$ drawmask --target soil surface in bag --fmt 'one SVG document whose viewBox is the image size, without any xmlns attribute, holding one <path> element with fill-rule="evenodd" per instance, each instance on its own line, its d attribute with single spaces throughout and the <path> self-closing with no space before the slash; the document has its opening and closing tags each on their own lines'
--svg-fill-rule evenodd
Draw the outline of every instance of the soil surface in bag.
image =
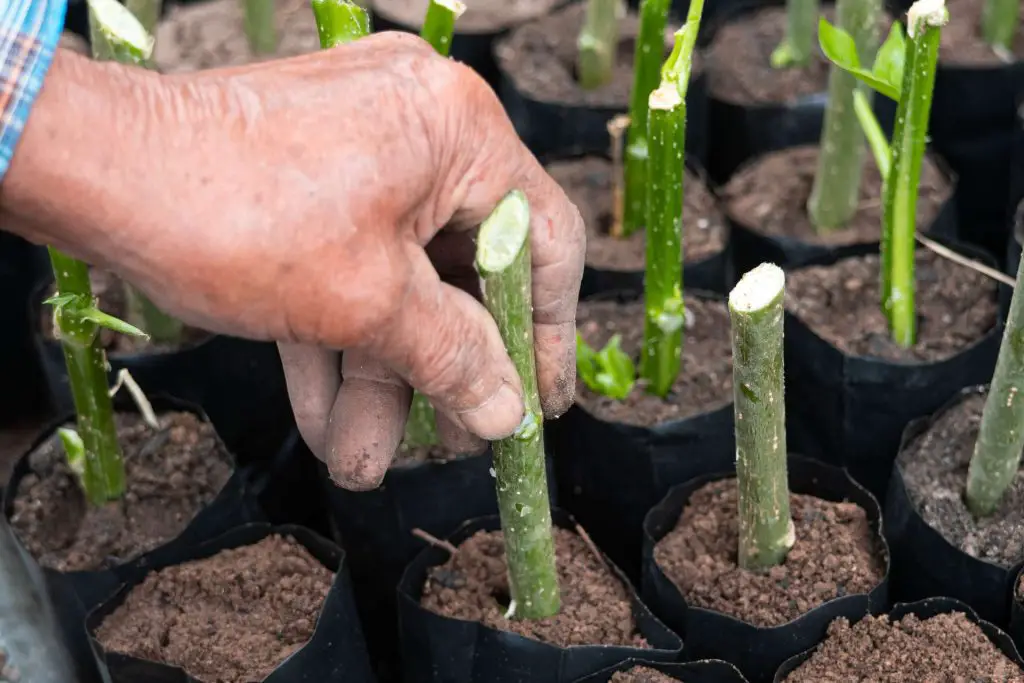
<svg viewBox="0 0 1024 683">
<path fill-rule="evenodd" d="M 844 617 L 830 623 L 827 637 L 812 656 L 784 679 L 784 683 L 817 683 L 837 681 L 870 681 L 874 683 L 903 683 L 910 681 L 984 681 L 1003 683 L 1024 683 L 1024 672 L 992 643 L 980 627 L 961 612 L 951 612 L 923 619 L 911 613 L 893 623 L 887 616 L 867 616 L 852 626 Z"/>
<path fill-rule="evenodd" d="M 682 513 L 678 526 L 655 545 L 655 560 L 664 573 L 677 586 L 689 605 L 715 610 L 759 627 L 773 627 L 785 624 L 825 602 L 850 594 L 868 593 L 885 578 L 885 565 L 881 541 L 872 531 L 866 512 L 854 503 L 829 501 L 803 494 L 791 494 L 791 511 L 797 540 L 783 563 L 766 572 L 750 572 L 739 568 L 736 561 L 738 538 L 738 493 L 736 479 L 730 478 L 709 483 L 694 492 Z"/>
<path fill-rule="evenodd" d="M 322 605 L 333 582 L 333 573 L 316 560 L 303 546 L 291 538 L 273 534 L 252 545 L 225 550 L 209 558 L 169 567 L 151 574 L 131 591 L 124 603 L 105 619 L 95 635 L 106 651 L 178 666 L 194 677 L 207 683 L 251 683 L 265 678 L 312 637 Z"/>
<path fill-rule="evenodd" d="M 833 265 L 802 268 L 786 275 L 786 310 L 796 316 L 816 334 L 846 354 L 873 357 L 895 362 L 933 362 L 952 357 L 973 344 L 991 330 L 997 321 L 996 282 L 974 270 L 960 265 L 920 247 L 915 254 L 915 303 L 918 322 L 916 344 L 906 350 L 892 341 L 888 325 L 880 303 L 879 256 L 874 254 L 843 259 Z"/>
<path fill-rule="evenodd" d="M 675 683 L 679 680 L 653 669 L 641 666 L 636 666 L 629 670 L 613 674 L 609 683 Z"/>
<path fill-rule="evenodd" d="M 458 20 L 456 26 L 456 35 L 460 33 L 494 33 L 546 14 L 555 6 L 561 4 L 564 0 L 472 0 L 468 9 Z M 422 26 L 430 0 L 371 0 L 373 14 L 379 14 L 395 22 L 417 29 Z"/>
<path fill-rule="evenodd" d="M 576 402 L 599 419 L 641 426 L 651 426 L 671 420 L 676 420 L 718 409 L 732 401 L 732 381 L 731 334 L 727 305 L 722 301 L 683 295 L 686 317 L 682 355 L 682 369 L 667 397 L 663 399 L 646 392 L 639 379 L 629 396 L 621 401 L 592 392 L 578 377 Z M 644 303 L 640 301 L 623 304 L 612 301 L 580 302 L 577 313 L 577 326 L 584 340 L 596 350 L 602 349 L 614 334 L 621 334 L 621 349 L 631 357 L 638 369 L 643 343 Z"/>
<path fill-rule="evenodd" d="M 244 4 L 234 0 L 208 0 L 189 4 L 172 6 L 157 28 L 154 60 L 162 73 L 180 73 L 212 68 L 235 66 L 282 57 L 287 57 L 318 51 L 320 47 L 315 20 L 308 0 L 275 0 L 278 47 L 274 53 L 266 55 L 254 55 L 250 49 L 244 28 Z"/>
<path fill-rule="evenodd" d="M 865 154 L 860 193 L 859 210 L 844 228 L 821 234 L 817 233 L 807 211 L 807 204 L 811 194 L 820 151 L 817 145 L 802 145 L 769 153 L 740 168 L 722 190 L 724 211 L 736 222 L 763 235 L 792 238 L 813 244 L 839 246 L 860 243 L 876 242 L 880 239 L 882 222 L 883 184 L 876 165 L 869 154 Z M 916 219 L 918 229 L 924 231 L 935 221 L 943 204 L 952 194 L 953 188 L 937 164 L 926 156 L 922 165 Z"/>
<path fill-rule="evenodd" d="M 212 333 L 196 328 L 183 325 L 181 345 L 171 345 L 120 333 L 101 327 L 98 333 L 103 348 L 110 355 L 158 353 L 172 352 L 193 346 L 209 338 Z M 98 307 L 101 311 L 125 321 L 135 323 L 129 317 L 126 283 L 111 272 L 90 267 L 89 275 L 92 292 L 98 303 Z M 44 338 L 55 342 L 53 323 L 52 306 L 44 305 L 44 315 L 40 316 L 40 322 Z M 56 288 L 52 287 L 47 293 L 47 297 L 56 293 Z M 144 324 L 137 324 L 144 330 Z"/>
<path fill-rule="evenodd" d="M 626 586 L 613 574 L 597 550 L 576 533 L 553 526 L 558 575 L 561 592 L 561 611 L 552 618 L 534 621 L 513 621 L 505 617 L 509 604 L 509 592 L 503 535 L 500 531 L 479 531 L 458 546 L 458 551 L 443 564 L 430 568 L 421 601 L 424 607 L 442 616 L 479 622 L 488 627 L 518 634 L 562 647 L 578 645 L 611 645 L 644 648 L 650 647 L 639 631 Z"/>
<path fill-rule="evenodd" d="M 818 48 L 817 27 L 815 22 L 810 63 L 805 67 L 775 69 L 770 62 L 770 55 L 782 41 L 786 32 L 786 9 L 782 5 L 765 7 L 743 13 L 728 20 L 717 29 L 704 53 L 709 83 L 709 94 L 716 99 L 744 106 L 794 102 L 803 97 L 826 91 L 830 65 Z M 881 37 L 887 35 L 892 19 L 884 12 L 879 24 Z M 834 5 L 830 3 L 822 7 L 822 14 L 834 24 Z"/>
<path fill-rule="evenodd" d="M 898 460 L 910 499 L 926 523 L 938 532 L 951 544 L 971 556 L 1008 569 L 1024 558 L 1024 471 L 1019 469 L 998 510 L 988 518 L 977 518 L 969 512 L 964 501 L 967 471 L 977 438 L 987 392 L 968 396 L 937 419 L 930 429 L 904 448 Z"/>
<path fill-rule="evenodd" d="M 629 271 L 643 270 L 645 265 L 645 233 L 642 229 L 627 238 L 616 238 L 609 234 L 612 225 L 613 199 L 613 164 L 609 161 L 596 155 L 552 163 L 546 167 L 548 172 L 562 188 L 580 211 L 587 229 L 587 264 L 593 268 Z M 683 235 L 683 252 L 685 261 L 696 262 L 722 251 L 726 241 L 725 219 L 718 209 L 715 197 L 699 177 L 687 169 L 684 182 Z"/>
<path fill-rule="evenodd" d="M 577 38 L 584 22 L 586 2 L 575 2 L 562 9 L 520 26 L 496 46 L 496 56 L 499 65 L 519 92 L 524 96 L 542 102 L 556 102 L 563 105 L 585 107 L 605 107 L 625 110 L 629 104 L 634 75 L 634 58 L 635 40 L 639 30 L 639 20 L 635 11 L 629 11 L 620 19 L 616 61 L 611 80 L 603 86 L 590 90 L 580 87 L 577 78 Z M 665 34 L 665 57 L 671 52 L 673 27 L 671 20 Z M 691 73 L 691 83 L 700 72 L 701 62 L 696 58 Z"/>
<path fill-rule="evenodd" d="M 67 462 L 57 431 L 29 456 L 32 473 L 21 479 L 13 504 L 12 525 L 22 542 L 42 566 L 60 571 L 97 570 L 122 563 L 154 549 L 178 536 L 204 507 L 213 500 L 231 476 L 234 466 L 211 424 L 188 412 L 160 413 L 161 429 L 156 431 L 135 414 L 117 413 L 115 417 L 126 468 L 126 492 L 124 498 L 97 508 L 89 504 Z"/>
<path fill-rule="evenodd" d="M 943 26 L 940 38 L 940 62 L 942 66 L 973 67 L 992 67 L 1006 64 L 984 40 L 981 25 L 981 19 L 986 0 L 953 0 L 949 3 L 951 17 L 956 19 Z M 1018 59 L 1024 56 L 1024 25 L 1019 25 L 1011 47 L 1011 54 Z"/>
</svg>

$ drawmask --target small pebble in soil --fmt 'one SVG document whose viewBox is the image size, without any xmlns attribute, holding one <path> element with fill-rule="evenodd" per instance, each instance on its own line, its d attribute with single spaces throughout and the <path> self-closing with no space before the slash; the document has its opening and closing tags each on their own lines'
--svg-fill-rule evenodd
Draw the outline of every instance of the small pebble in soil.
<svg viewBox="0 0 1024 683">
<path fill-rule="evenodd" d="M 655 558 L 660 568 L 680 590 L 689 604 L 721 612 L 758 626 L 773 627 L 787 623 L 821 604 L 844 595 L 867 593 L 880 583 L 885 574 L 885 563 L 879 552 L 881 545 L 869 523 L 865 511 L 854 503 L 826 501 L 812 496 L 791 493 L 791 511 L 797 539 L 783 563 L 764 573 L 750 572 L 739 568 L 737 561 L 738 531 L 738 496 L 736 479 L 731 478 L 710 483 L 695 491 L 683 511 L 677 526 L 655 545 Z"/>
<path fill-rule="evenodd" d="M 577 384 L 577 402 L 600 419 L 642 426 L 650 426 L 672 420 L 677 420 L 718 409 L 729 404 L 732 399 L 732 352 L 728 309 L 723 301 L 684 296 L 687 324 L 683 343 L 681 372 L 668 396 L 664 399 L 645 392 L 642 382 L 638 382 L 626 400 L 615 400 L 593 393 L 579 378 Z M 642 350 L 644 309 L 642 301 L 623 304 L 611 301 L 594 301 L 580 303 L 577 315 L 578 328 L 585 341 L 596 349 L 602 348 L 614 334 L 621 334 L 621 347 L 637 364 Z"/>
<path fill-rule="evenodd" d="M 947 541 L 971 556 L 1009 568 L 1024 558 L 1024 470 L 1019 469 L 998 510 L 991 517 L 976 519 L 967 508 L 964 497 L 968 467 L 977 438 L 987 391 L 968 396 L 937 419 L 928 430 L 910 443 L 899 456 L 898 461 L 910 499 L 926 523 L 941 534 Z"/>
<path fill-rule="evenodd" d="M 614 673 L 608 683 L 678 683 L 678 680 L 651 668 L 640 666 L 636 666 L 626 671 Z"/>
<path fill-rule="evenodd" d="M 885 616 L 869 616 L 852 625 L 844 617 L 830 623 L 827 637 L 810 658 L 785 678 L 783 683 L 846 683 L 850 682 L 891 683 L 921 682 L 926 683 L 1024 683 L 1024 672 L 993 645 L 981 629 L 962 613 L 952 612 L 923 619 L 911 614 L 893 623 Z"/>
<path fill-rule="evenodd" d="M 203 683 L 251 683 L 266 678 L 277 666 L 310 640 L 334 575 L 292 538 L 273 534 L 252 545 L 225 550 L 209 558 L 170 567 L 151 574 L 128 594 L 127 600 L 102 622 L 95 636 L 108 652 L 117 652 L 138 658 L 178 666 Z"/>
<path fill-rule="evenodd" d="M 562 604 L 560 613 L 552 618 L 534 621 L 513 621 L 505 618 L 509 597 L 509 590 L 503 536 L 499 531 L 490 532 L 480 531 L 461 543 L 457 554 L 442 565 L 431 568 L 424 586 L 421 604 L 435 613 L 454 618 L 479 622 L 489 627 L 512 632 L 562 647 L 577 645 L 614 645 L 647 648 L 648 644 L 638 630 L 626 586 L 608 569 L 603 560 L 576 534 L 560 528 L 553 528 Z"/>
<path fill-rule="evenodd" d="M 188 412 L 161 413 L 161 429 L 156 431 L 135 414 L 116 414 L 115 420 L 126 467 L 126 492 L 123 499 L 98 507 L 88 504 L 77 480 L 67 464 L 63 449 L 55 433 L 29 456 L 30 472 L 19 482 L 11 522 L 21 541 L 42 566 L 61 571 L 93 570 L 127 561 L 178 536 L 203 507 L 214 499 L 232 475 L 232 461 L 211 424 Z"/>
</svg>

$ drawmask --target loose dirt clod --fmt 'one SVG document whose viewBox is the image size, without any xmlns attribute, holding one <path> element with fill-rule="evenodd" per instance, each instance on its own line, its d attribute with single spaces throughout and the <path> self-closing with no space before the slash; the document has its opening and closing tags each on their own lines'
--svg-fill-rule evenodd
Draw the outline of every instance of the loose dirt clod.
<svg viewBox="0 0 1024 683">
<path fill-rule="evenodd" d="M 333 580 L 333 574 L 292 538 L 272 535 L 255 544 L 221 552 L 209 558 L 170 567 L 149 575 L 102 624 L 95 635 L 106 650 L 180 667 L 204 683 L 252 683 L 261 681 L 312 637 L 322 605 Z"/>
<path fill-rule="evenodd" d="M 636 666 L 626 671 L 614 673 L 608 683 L 678 683 L 678 679 L 673 678 L 653 669 L 640 666 Z"/>
<path fill-rule="evenodd" d="M 894 623 L 885 616 L 868 616 L 851 626 L 848 620 L 841 618 L 830 623 L 827 637 L 810 658 L 784 679 L 784 683 L 846 683 L 852 681 L 879 683 L 908 683 L 912 681 L 924 683 L 1024 683 L 1024 672 L 993 645 L 980 628 L 959 611 L 923 619 L 911 614 Z"/>
<path fill-rule="evenodd" d="M 915 256 L 915 290 L 918 324 L 916 345 L 906 350 L 893 342 L 881 304 L 878 255 L 842 259 L 832 266 L 816 266 L 795 270 L 787 275 L 786 308 L 817 334 L 847 354 L 873 357 L 896 362 L 933 362 L 951 357 L 977 342 L 995 326 L 997 318 L 996 283 L 975 270 L 957 264 L 920 247 Z"/>
<path fill-rule="evenodd" d="M 213 500 L 233 473 L 231 459 L 218 438 L 212 425 L 187 412 L 161 413 L 163 429 L 155 431 L 134 414 L 116 414 L 115 419 L 126 466 L 126 493 L 123 499 L 98 508 L 88 504 L 74 475 L 67 464 L 65 454 L 56 433 L 29 456 L 31 472 L 18 483 L 11 525 L 40 565 L 61 571 L 96 570 L 129 560 L 177 537 L 203 507 Z"/>
<path fill-rule="evenodd" d="M 708 483 L 693 493 L 675 529 L 665 536 L 655 547 L 655 560 L 666 575 L 680 590 L 689 604 L 715 610 L 758 626 L 779 626 L 834 598 L 868 592 L 881 582 L 885 571 L 879 540 L 870 527 L 865 511 L 854 503 L 826 501 L 812 496 L 791 494 L 791 511 L 797 539 L 784 562 L 765 573 L 756 573 L 740 569 L 737 563 L 738 529 L 738 494 L 735 478 Z"/>
<path fill-rule="evenodd" d="M 605 565 L 579 536 L 570 531 L 554 528 L 556 559 L 562 602 L 560 614 L 552 618 L 535 621 L 514 621 L 504 618 L 509 605 L 509 591 L 502 533 L 479 531 L 459 545 L 459 553 L 443 564 L 430 569 L 423 591 L 421 605 L 436 613 L 449 617 L 480 622 L 489 627 L 513 632 L 562 647 L 591 644 L 649 647 L 637 627 L 626 587 Z"/>
<path fill-rule="evenodd" d="M 682 370 L 666 400 L 648 394 L 638 382 L 629 397 L 622 402 L 593 393 L 579 379 L 577 385 L 577 403 L 601 419 L 645 426 L 687 417 L 720 408 L 732 401 L 732 353 L 728 311 L 725 302 L 683 296 L 688 322 L 684 330 Z M 642 302 L 623 303 L 594 301 L 580 303 L 577 314 L 578 328 L 584 339 L 595 349 L 601 349 L 615 333 L 622 334 L 621 347 L 638 364 L 643 342 L 644 307 Z"/>
<path fill-rule="evenodd" d="M 604 158 L 591 156 L 569 161 L 561 161 L 550 164 L 547 170 L 579 210 L 587 229 L 587 264 L 595 268 L 628 271 L 644 270 L 646 244 L 644 230 L 639 230 L 628 238 L 616 238 L 609 234 L 612 221 L 612 163 Z M 692 263 L 701 261 L 721 251 L 725 247 L 726 234 L 725 219 L 719 211 L 715 198 L 699 176 L 687 171 L 684 183 L 683 229 L 684 233 L 684 261 Z"/>
<path fill-rule="evenodd" d="M 968 467 L 978 434 L 986 393 L 969 396 L 937 419 L 929 430 L 908 444 L 899 457 L 899 463 L 910 499 L 925 521 L 949 542 L 971 556 L 1009 568 L 1024 558 L 1024 470 L 1019 470 L 996 513 L 984 519 L 976 519 L 967 508 L 963 499 Z"/>
</svg>

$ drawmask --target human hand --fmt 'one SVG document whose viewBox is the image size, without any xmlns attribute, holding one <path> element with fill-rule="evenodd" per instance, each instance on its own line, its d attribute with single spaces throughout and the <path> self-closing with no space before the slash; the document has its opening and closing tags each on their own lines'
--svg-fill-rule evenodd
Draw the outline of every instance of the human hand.
<svg viewBox="0 0 1024 683">
<path fill-rule="evenodd" d="M 465 452 L 512 432 L 523 415 L 519 380 L 489 314 L 466 290 L 475 286 L 471 232 L 510 189 L 522 188 L 531 203 L 536 353 L 544 414 L 555 417 L 570 406 L 575 383 L 575 310 L 586 245 L 580 214 L 519 141 L 493 92 L 469 69 L 437 56 L 426 43 L 405 34 L 377 34 L 351 45 L 292 59 L 179 76 L 166 76 L 59 55 L 40 96 L 0 195 L 5 212 L 32 226 L 27 233 L 125 276 L 162 308 L 195 326 L 255 338 L 278 340 L 298 425 L 310 448 L 327 463 L 335 481 L 353 490 L 377 486 L 402 438 L 412 385 L 438 408 L 439 433 L 448 445 Z M 66 197 L 90 198 L 67 208 Z"/>
</svg>

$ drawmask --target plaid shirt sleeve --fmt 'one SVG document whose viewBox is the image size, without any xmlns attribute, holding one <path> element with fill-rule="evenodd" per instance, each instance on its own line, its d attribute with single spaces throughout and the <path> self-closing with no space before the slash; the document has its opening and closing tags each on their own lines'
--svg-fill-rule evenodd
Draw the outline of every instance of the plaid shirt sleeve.
<svg viewBox="0 0 1024 683">
<path fill-rule="evenodd" d="M 63 29 L 67 0 L 0 0 L 0 182 L 4 177 L 32 105 L 40 90 Z"/>
</svg>

